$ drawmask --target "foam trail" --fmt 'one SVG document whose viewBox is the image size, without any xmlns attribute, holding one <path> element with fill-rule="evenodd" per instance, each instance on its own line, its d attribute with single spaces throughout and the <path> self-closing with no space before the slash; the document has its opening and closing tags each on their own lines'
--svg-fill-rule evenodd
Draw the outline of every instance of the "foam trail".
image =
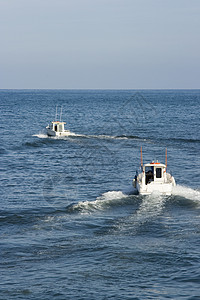
<svg viewBox="0 0 200 300">
<path fill-rule="evenodd" d="M 157 218 L 161 213 L 165 207 L 165 203 L 167 198 L 161 195 L 162 194 L 153 193 L 153 194 L 143 197 L 142 201 L 139 207 L 136 212 L 135 212 L 121 221 L 117 224 L 116 229 L 122 233 L 129 231 L 133 232 L 137 232 L 140 227 L 145 223 Z"/>
<path fill-rule="evenodd" d="M 166 197 L 162 196 L 161 194 L 153 193 L 152 194 L 145 197 L 140 205 L 139 209 L 137 210 L 136 217 L 137 221 L 141 222 L 139 223 L 144 223 L 145 221 L 153 218 L 158 216 L 162 211 L 164 207 L 164 205 L 166 201 Z"/>
<path fill-rule="evenodd" d="M 138 140 L 142 139 L 138 136 L 129 136 L 123 135 L 119 136 L 103 135 L 82 135 L 88 138 L 92 138 L 105 139 L 113 139 L 122 140 L 135 139 L 140 139 Z"/>
<path fill-rule="evenodd" d="M 192 188 L 184 186 L 178 185 L 176 185 L 173 189 L 172 194 L 176 196 L 180 196 L 185 198 L 191 200 L 195 201 L 200 202 L 200 191 L 192 189 Z"/>
<path fill-rule="evenodd" d="M 89 135 L 87 136 L 92 138 L 107 139 L 128 139 L 128 137 L 122 136 L 124 137 L 120 136 L 122 137 L 115 136 L 105 135 Z"/>
<path fill-rule="evenodd" d="M 119 202 L 124 198 L 128 197 L 129 196 L 122 193 L 124 192 L 120 191 L 109 191 L 96 198 L 96 200 L 94 201 L 89 201 L 77 202 L 79 203 L 72 206 L 73 211 L 77 211 L 75 210 L 81 211 L 82 214 L 87 214 L 97 210 L 103 210 L 108 207 L 113 203 L 115 203 Z"/>
</svg>

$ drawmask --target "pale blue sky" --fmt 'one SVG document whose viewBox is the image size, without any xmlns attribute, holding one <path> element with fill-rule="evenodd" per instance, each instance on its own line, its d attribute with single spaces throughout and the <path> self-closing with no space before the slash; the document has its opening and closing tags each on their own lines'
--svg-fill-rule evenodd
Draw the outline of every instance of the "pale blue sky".
<svg viewBox="0 0 200 300">
<path fill-rule="evenodd" d="M 200 0 L 51 0 L 0 0 L 0 88 L 108 88 L 127 89 L 156 88 L 200 88 Z"/>
</svg>

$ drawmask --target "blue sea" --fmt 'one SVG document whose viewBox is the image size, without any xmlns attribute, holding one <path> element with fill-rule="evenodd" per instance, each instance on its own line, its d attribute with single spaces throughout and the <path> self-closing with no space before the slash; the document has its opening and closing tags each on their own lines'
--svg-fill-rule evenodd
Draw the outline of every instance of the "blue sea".
<svg viewBox="0 0 200 300">
<path fill-rule="evenodd" d="M 0 299 L 31 299 L 54 300 L 75 299 L 83 300 L 90 299 L 184 299 L 195 300 L 200 299 L 200 134 L 199 122 L 200 110 L 200 90 L 0 90 L 1 123 L 0 166 L 1 197 L 0 206 Z M 132 183 L 136 170 L 140 168 L 140 149 L 141 145 L 143 149 L 143 159 L 145 163 L 157 160 L 161 162 L 165 162 L 165 149 L 168 149 L 168 169 L 175 178 L 177 184 L 171 196 L 164 196 L 157 194 L 146 196 L 136 195 L 133 190 Z M 47 137 L 45 127 L 55 119 L 56 105 L 58 110 L 58 117 L 66 122 L 66 127 L 72 134 L 66 137 L 56 138 Z"/>
</svg>

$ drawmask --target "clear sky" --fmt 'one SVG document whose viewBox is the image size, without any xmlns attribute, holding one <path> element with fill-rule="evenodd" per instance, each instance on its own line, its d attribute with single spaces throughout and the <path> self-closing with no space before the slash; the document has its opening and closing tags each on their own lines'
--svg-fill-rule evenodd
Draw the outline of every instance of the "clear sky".
<svg viewBox="0 0 200 300">
<path fill-rule="evenodd" d="M 0 0 L 0 88 L 67 88 L 119 89 L 166 88 L 200 88 L 200 0 Z"/>
</svg>

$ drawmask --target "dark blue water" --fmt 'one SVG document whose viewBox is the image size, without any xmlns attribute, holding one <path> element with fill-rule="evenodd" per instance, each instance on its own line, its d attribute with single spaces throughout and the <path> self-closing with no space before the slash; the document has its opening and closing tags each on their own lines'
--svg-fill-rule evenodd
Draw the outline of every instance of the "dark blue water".
<svg viewBox="0 0 200 300">
<path fill-rule="evenodd" d="M 107 90 L 0 90 L 1 118 L 0 170 L 1 174 L 0 243 L 0 299 L 170 299 L 200 299 L 200 187 L 199 183 L 200 149 L 199 117 L 200 113 L 200 90 L 137 91 Z M 164 162 L 166 146 L 168 150 L 168 168 L 176 179 L 177 185 L 170 198 L 158 195 L 146 196 L 133 195 L 131 183 L 140 162 L 140 146 L 143 147 L 144 163 L 155 159 Z M 75 134 L 64 138 L 47 138 L 44 129 L 54 118 L 56 105 L 63 107 L 62 119 L 67 122 L 67 128 Z"/>
</svg>

